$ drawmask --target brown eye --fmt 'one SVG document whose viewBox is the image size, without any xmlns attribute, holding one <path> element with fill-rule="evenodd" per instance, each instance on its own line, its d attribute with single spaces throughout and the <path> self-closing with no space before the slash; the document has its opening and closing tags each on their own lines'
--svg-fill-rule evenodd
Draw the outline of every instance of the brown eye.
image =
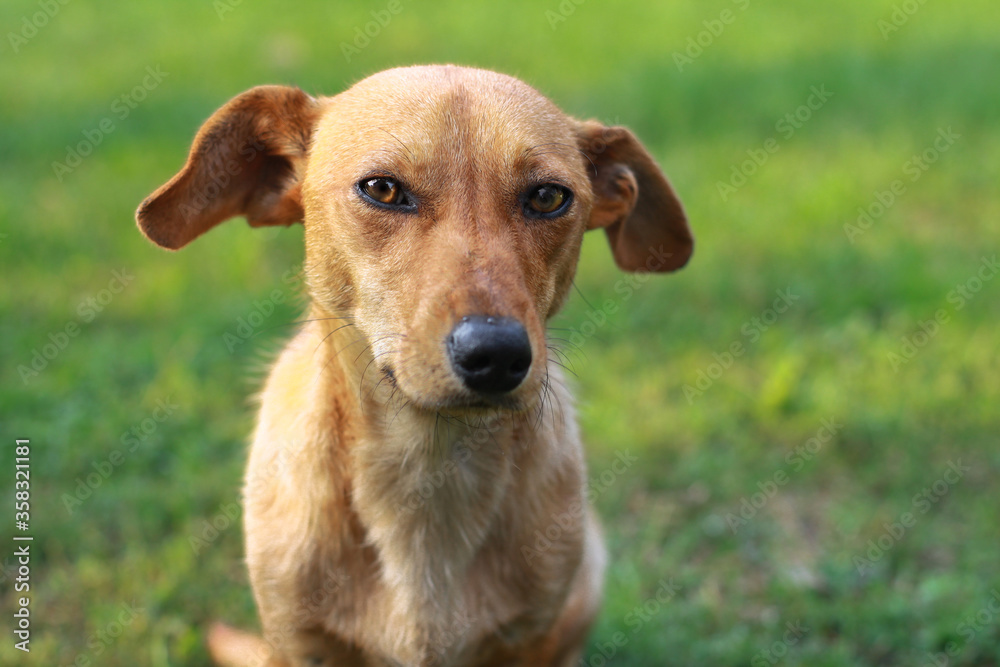
<svg viewBox="0 0 1000 667">
<path fill-rule="evenodd" d="M 554 184 L 543 184 L 529 192 L 526 202 L 526 212 L 538 216 L 549 217 L 559 214 L 565 210 L 571 198 L 571 194 L 569 190 L 562 186 Z"/>
<path fill-rule="evenodd" d="M 359 187 L 363 194 L 377 203 L 392 206 L 403 204 L 403 189 L 394 179 L 382 177 L 363 180 L 359 185 Z"/>
</svg>

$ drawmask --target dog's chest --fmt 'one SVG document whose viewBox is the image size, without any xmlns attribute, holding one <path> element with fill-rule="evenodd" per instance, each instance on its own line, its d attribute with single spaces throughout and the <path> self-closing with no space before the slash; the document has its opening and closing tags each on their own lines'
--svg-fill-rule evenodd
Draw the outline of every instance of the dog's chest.
<svg viewBox="0 0 1000 667">
<path fill-rule="evenodd" d="M 383 623 L 394 656 L 420 661 L 414 664 L 444 665 L 473 637 L 476 620 L 469 606 L 470 598 L 479 597 L 493 582 L 472 572 L 474 562 L 501 520 L 500 510 L 512 484 L 514 467 L 509 450 L 514 442 L 510 425 L 484 424 L 478 427 L 432 419 L 430 424 L 420 416 L 400 415 L 387 433 L 356 448 L 355 507 L 378 554 L 380 568 L 378 588 L 389 620 Z"/>
</svg>

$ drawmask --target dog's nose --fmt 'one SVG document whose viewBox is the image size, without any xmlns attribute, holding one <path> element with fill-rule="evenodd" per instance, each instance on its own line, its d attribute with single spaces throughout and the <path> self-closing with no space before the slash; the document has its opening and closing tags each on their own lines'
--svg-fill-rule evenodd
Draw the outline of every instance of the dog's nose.
<svg viewBox="0 0 1000 667">
<path fill-rule="evenodd" d="M 532 359 L 530 342 L 524 326 L 516 320 L 508 318 L 480 316 L 466 316 L 455 326 L 447 340 L 447 347 L 452 367 L 469 390 L 485 394 L 502 394 L 512 391 L 521 383 L 528 373 Z"/>
</svg>

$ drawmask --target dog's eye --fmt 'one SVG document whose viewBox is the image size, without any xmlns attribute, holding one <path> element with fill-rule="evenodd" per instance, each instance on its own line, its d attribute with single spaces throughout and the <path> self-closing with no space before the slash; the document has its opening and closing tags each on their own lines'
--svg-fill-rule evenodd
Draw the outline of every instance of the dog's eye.
<svg viewBox="0 0 1000 667">
<path fill-rule="evenodd" d="M 525 210 L 528 215 L 538 217 L 554 217 L 562 214 L 567 209 L 573 194 L 565 187 L 555 184 L 543 184 L 528 192 L 525 204 Z"/>
<path fill-rule="evenodd" d="M 360 192 L 375 203 L 390 206 L 401 206 L 407 203 L 403 188 L 396 180 L 385 177 L 380 177 L 362 180 L 358 185 Z"/>
</svg>

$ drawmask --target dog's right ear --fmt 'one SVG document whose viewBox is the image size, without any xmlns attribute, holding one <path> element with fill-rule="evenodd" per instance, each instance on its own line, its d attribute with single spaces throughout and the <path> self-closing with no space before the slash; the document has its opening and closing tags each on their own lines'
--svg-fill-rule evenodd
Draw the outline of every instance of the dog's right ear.
<svg viewBox="0 0 1000 667">
<path fill-rule="evenodd" d="M 259 86 L 237 96 L 211 116 L 196 135 L 186 163 L 181 171 L 142 202 L 136 214 L 138 225 L 147 238 L 164 248 L 179 249 L 214 226 L 234 216 L 243 215 L 251 226 L 288 225 L 302 220 L 301 182 L 312 133 L 319 116 L 319 103 L 300 89 L 283 86 Z"/>
</svg>

